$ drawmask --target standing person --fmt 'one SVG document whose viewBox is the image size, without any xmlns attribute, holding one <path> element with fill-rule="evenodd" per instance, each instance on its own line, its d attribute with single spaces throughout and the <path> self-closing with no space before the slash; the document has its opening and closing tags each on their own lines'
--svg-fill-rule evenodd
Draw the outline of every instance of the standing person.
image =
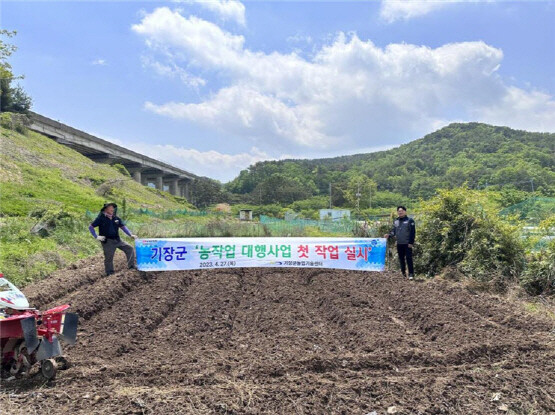
<svg viewBox="0 0 555 415">
<path fill-rule="evenodd" d="M 415 240 L 415 223 L 413 219 L 407 216 L 405 206 L 398 206 L 397 208 L 398 218 L 394 221 L 394 225 L 389 234 L 384 235 L 385 238 L 392 237 L 396 237 L 397 248 L 401 269 L 403 276 L 406 277 L 406 266 L 408 266 L 409 276 L 409 280 L 413 280 L 414 276 L 413 261 L 412 251 Z"/>
<path fill-rule="evenodd" d="M 131 233 L 123 221 L 117 215 L 117 205 L 114 203 L 106 203 L 102 208 L 99 214 L 89 227 L 89 230 L 93 237 L 101 242 L 103 246 L 105 271 L 107 276 L 114 273 L 113 259 L 116 249 L 120 249 L 125 253 L 127 260 L 127 265 L 129 269 L 135 269 L 135 252 L 133 247 L 120 239 L 119 232 L 120 227 L 129 237 L 137 239 L 137 236 Z M 99 227 L 99 235 L 96 234 L 94 227 Z"/>
</svg>

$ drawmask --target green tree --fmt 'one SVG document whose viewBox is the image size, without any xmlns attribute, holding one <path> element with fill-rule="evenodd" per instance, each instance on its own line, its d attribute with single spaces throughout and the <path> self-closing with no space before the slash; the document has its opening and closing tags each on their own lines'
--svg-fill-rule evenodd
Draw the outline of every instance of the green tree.
<svg viewBox="0 0 555 415">
<path fill-rule="evenodd" d="M 316 186 L 312 183 L 302 183 L 301 180 L 287 177 L 283 174 L 276 173 L 260 182 L 251 194 L 252 199 L 254 203 L 263 204 L 279 203 L 282 204 L 289 204 L 297 200 L 302 200 L 312 196 Z"/>
<path fill-rule="evenodd" d="M 290 179 L 297 179 L 302 183 L 315 183 L 316 191 L 311 194 L 323 196 L 329 195 L 329 184 L 332 183 L 333 206 L 355 205 L 348 189 L 350 179 L 362 175 L 367 176 L 376 182 L 379 192 L 391 192 L 407 199 L 428 198 L 436 194 L 437 189 L 456 188 L 466 183 L 472 189 L 502 190 L 509 187 L 529 193 L 544 196 L 555 196 L 555 160 L 553 156 L 555 137 L 554 133 L 535 133 L 477 123 L 454 123 L 422 138 L 390 150 L 372 153 L 311 160 L 287 160 L 259 162 L 240 173 L 238 177 L 226 185 L 231 192 L 244 195 L 253 192 L 257 185 L 275 174 L 279 174 Z"/>
<path fill-rule="evenodd" d="M 14 76 L 11 65 L 7 59 L 17 50 L 15 45 L 5 42 L 2 38 L 2 36 L 9 39 L 15 36 L 16 32 L 3 29 L 0 32 L 0 112 L 11 112 L 24 113 L 28 112 L 32 104 L 32 100 L 23 90 L 18 84 L 15 88 L 12 84 L 14 80 L 23 78 L 20 76 Z"/>
<path fill-rule="evenodd" d="M 2 79 L 11 78 L 13 77 L 12 68 L 7 59 L 18 49 L 14 45 L 4 42 L 0 36 L 0 73 Z M 9 38 L 15 36 L 16 32 L 3 29 L 0 30 L 0 35 Z"/>
<path fill-rule="evenodd" d="M 195 205 L 201 208 L 205 208 L 216 203 L 224 203 L 229 201 L 229 196 L 220 182 L 206 177 L 198 177 L 193 184 L 193 198 Z"/>
</svg>

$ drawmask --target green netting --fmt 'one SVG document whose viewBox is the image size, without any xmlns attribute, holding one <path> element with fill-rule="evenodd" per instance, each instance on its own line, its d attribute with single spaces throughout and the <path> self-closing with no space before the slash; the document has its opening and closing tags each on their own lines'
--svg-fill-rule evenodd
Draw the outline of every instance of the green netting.
<svg viewBox="0 0 555 415">
<path fill-rule="evenodd" d="M 323 232 L 346 236 L 358 235 L 377 236 L 377 231 L 382 222 L 378 221 L 369 221 L 365 229 L 361 221 L 345 218 L 338 220 L 320 220 L 300 219 L 286 220 L 260 215 L 260 223 L 267 227 L 273 233 L 285 235 L 291 235 L 302 234 L 306 232 L 307 228 L 315 228 Z"/>
<path fill-rule="evenodd" d="M 534 197 L 508 207 L 500 211 L 500 215 L 506 217 L 512 216 L 529 224 L 537 224 L 551 216 L 555 215 L 555 198 L 538 197 Z"/>
<path fill-rule="evenodd" d="M 193 221 L 188 221 L 147 223 L 135 222 L 132 219 L 128 224 L 129 228 L 142 237 L 147 238 L 175 238 L 198 237 L 253 237 L 272 236 L 269 231 L 265 226 L 257 222 L 233 222 L 216 220 L 206 223 L 201 223 Z M 272 235 L 275 236 L 283 236 L 281 235 Z"/>
<path fill-rule="evenodd" d="M 545 226 L 539 226 L 541 222 L 546 220 L 555 216 L 555 198 L 538 197 L 534 197 L 508 207 L 500 211 L 501 216 L 507 218 L 515 218 L 521 221 L 525 224 L 521 231 L 522 238 L 525 240 L 528 247 L 531 251 L 537 251 L 545 249 L 555 237 L 555 229 L 551 228 L 545 228 Z"/>
<path fill-rule="evenodd" d="M 147 208 L 143 209 L 142 208 L 138 209 L 127 209 L 126 215 L 142 215 L 164 219 L 171 219 L 176 217 L 185 216 L 205 216 L 209 213 L 205 211 L 193 211 L 184 209 L 182 210 L 171 210 L 159 212 L 151 210 Z M 89 218 L 93 218 L 97 216 L 99 212 L 91 212 L 87 210 L 85 215 Z M 219 211 L 214 213 L 210 213 L 213 215 L 218 215 Z M 118 210 L 118 215 L 122 215 L 122 212 Z"/>
</svg>

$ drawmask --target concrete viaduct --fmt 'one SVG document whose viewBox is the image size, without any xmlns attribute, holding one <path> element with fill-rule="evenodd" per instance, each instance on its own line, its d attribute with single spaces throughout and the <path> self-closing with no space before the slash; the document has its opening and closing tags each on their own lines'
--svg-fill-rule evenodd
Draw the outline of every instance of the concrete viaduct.
<svg viewBox="0 0 555 415">
<path fill-rule="evenodd" d="M 190 199 L 192 188 L 191 184 L 197 176 L 191 173 L 130 150 L 71 127 L 31 111 L 29 115 L 31 119 L 30 129 L 52 138 L 61 144 L 68 146 L 96 162 L 112 164 L 123 164 L 132 176 L 134 180 L 144 185 L 167 191 L 174 195 Z"/>
</svg>

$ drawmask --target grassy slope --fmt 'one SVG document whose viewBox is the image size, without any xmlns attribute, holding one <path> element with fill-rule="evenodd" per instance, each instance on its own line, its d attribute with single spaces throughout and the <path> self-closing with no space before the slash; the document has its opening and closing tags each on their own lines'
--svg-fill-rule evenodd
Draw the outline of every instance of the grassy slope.
<svg viewBox="0 0 555 415">
<path fill-rule="evenodd" d="M 97 164 L 73 150 L 37 133 L 29 132 L 25 135 L 3 128 L 0 132 L 0 270 L 13 281 L 22 284 L 45 275 L 80 258 L 99 252 L 99 246 L 91 237 L 86 228 L 88 220 L 85 216 L 87 210 L 97 212 L 105 201 L 123 202 L 124 197 L 129 208 L 145 207 L 160 210 L 191 208 L 185 200 L 141 185 L 109 165 Z M 46 238 L 31 234 L 30 230 L 35 224 L 53 218 L 56 226 Z"/>
<path fill-rule="evenodd" d="M 27 215 L 37 208 L 56 208 L 83 214 L 87 209 L 95 211 L 107 200 L 121 201 L 125 198 L 129 207 L 147 207 L 153 209 L 173 209 L 186 207 L 184 199 L 174 197 L 165 192 L 161 192 L 141 185 L 111 166 L 96 163 L 73 150 L 37 133 L 31 131 L 24 135 L 2 128 L 0 138 L 0 175 L 2 215 L 13 216 Z"/>
</svg>

